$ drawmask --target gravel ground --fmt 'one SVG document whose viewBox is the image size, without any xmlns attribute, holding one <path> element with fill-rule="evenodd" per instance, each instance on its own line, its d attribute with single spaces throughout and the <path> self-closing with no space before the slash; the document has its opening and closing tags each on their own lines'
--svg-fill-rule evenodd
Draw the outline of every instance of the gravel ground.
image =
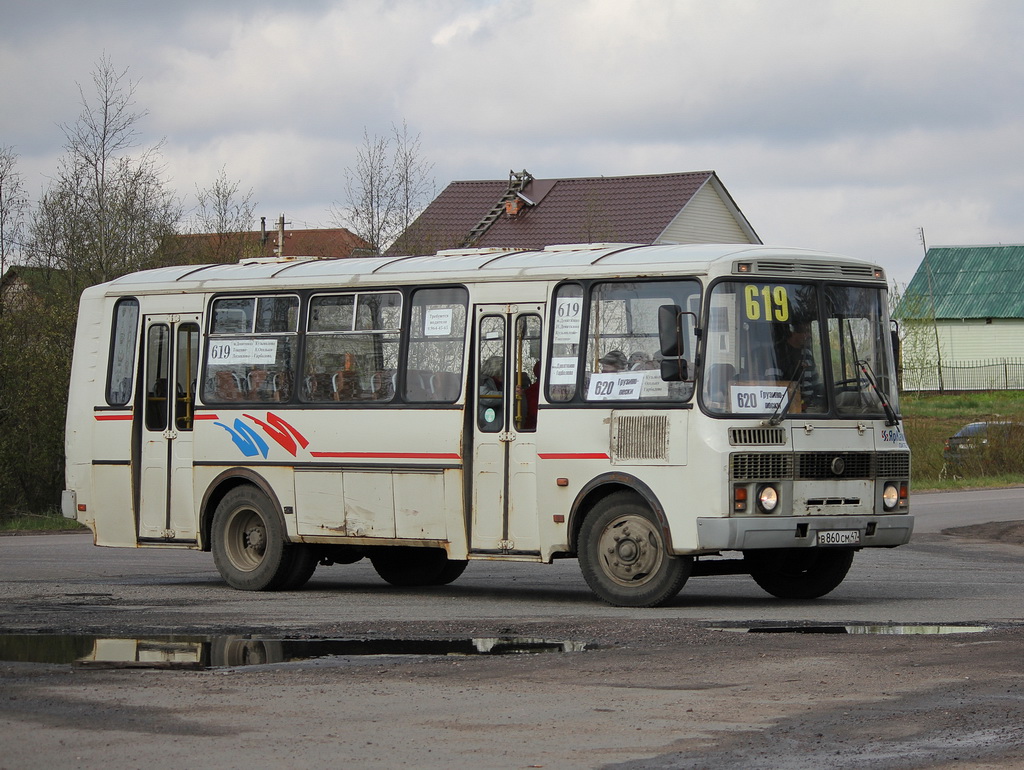
<svg viewBox="0 0 1024 770">
<path fill-rule="evenodd" d="M 1005 625 L 981 633 L 923 634 L 748 633 L 678 619 L 620 620 L 568 617 L 558 621 L 347 623 L 280 629 L 282 635 L 363 639 L 458 639 L 513 636 L 588 642 L 587 651 L 499 656 L 365 656 L 203 670 L 110 669 L 48 664 L 0 663 L 0 768 L 205 766 L 223 768 L 354 766 L 362 768 L 426 767 L 527 768 L 1016 768 L 1024 766 L 1024 627 Z M 1019 543 L 1024 522 L 1002 522 L 957 535 Z M 112 608 L 111 622 L 131 624 L 130 608 Z"/>
</svg>

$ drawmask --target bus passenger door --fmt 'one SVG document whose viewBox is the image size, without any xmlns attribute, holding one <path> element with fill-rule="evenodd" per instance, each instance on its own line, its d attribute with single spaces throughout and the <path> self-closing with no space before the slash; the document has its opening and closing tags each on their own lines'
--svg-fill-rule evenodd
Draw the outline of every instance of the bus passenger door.
<svg viewBox="0 0 1024 770">
<path fill-rule="evenodd" d="M 199 315 L 148 315 L 144 317 L 142 387 L 137 389 L 136 413 L 142 416 L 137 503 L 139 540 L 196 541 L 196 518 L 193 509 L 193 428 L 199 353 Z"/>
<path fill-rule="evenodd" d="M 541 333 L 542 306 L 537 304 L 516 305 L 480 305 L 476 307 L 476 388 L 473 421 L 474 427 L 472 488 L 471 552 L 510 555 L 540 555 L 536 478 L 536 448 L 537 402 Z"/>
</svg>

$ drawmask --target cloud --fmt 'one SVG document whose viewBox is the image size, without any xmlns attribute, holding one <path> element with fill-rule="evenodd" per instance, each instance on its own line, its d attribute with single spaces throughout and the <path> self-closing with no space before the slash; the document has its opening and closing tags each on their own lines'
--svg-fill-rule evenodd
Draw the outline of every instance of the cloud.
<svg viewBox="0 0 1024 770">
<path fill-rule="evenodd" d="M 925 227 L 932 242 L 1020 240 L 1018 218 L 1024 199 L 1021 129 L 1024 123 L 1024 59 L 1018 52 L 1024 29 L 1024 7 L 1013 0 L 823 0 L 628 2 L 620 0 L 424 0 L 321 0 L 317 2 L 124 2 L 11 2 L 0 35 L 0 68 L 9 75 L 1 84 L 0 142 L 20 149 L 26 174 L 50 173 L 63 141 L 58 124 L 73 121 L 80 110 L 76 81 L 88 86 L 92 66 L 104 54 L 138 81 L 137 103 L 150 113 L 140 126 L 147 144 L 166 138 L 164 153 L 173 183 L 184 198 L 214 178 L 222 166 L 273 215 L 323 223 L 344 192 L 344 169 L 352 165 L 364 130 L 382 136 L 405 118 L 442 186 L 453 179 L 496 178 L 523 167 L 540 176 L 578 176 L 716 169 L 758 231 L 767 239 L 877 256 L 901 273 L 912 271 L 920 257 L 915 228 Z"/>
</svg>

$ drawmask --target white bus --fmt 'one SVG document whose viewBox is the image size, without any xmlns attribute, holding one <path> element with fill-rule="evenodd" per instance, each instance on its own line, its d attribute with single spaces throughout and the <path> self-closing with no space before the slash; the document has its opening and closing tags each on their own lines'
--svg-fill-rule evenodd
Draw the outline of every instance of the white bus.
<svg viewBox="0 0 1024 770">
<path fill-rule="evenodd" d="M 884 271 L 876 265 L 823 253 L 761 246 L 587 244 L 528 251 L 456 251 L 402 258 L 257 260 L 234 265 L 168 267 L 131 274 L 86 290 L 81 300 L 68 407 L 64 514 L 88 525 L 98 546 L 206 549 L 228 585 L 247 590 L 299 589 L 319 565 L 352 563 L 366 556 L 385 582 L 406 586 L 442 585 L 457 579 L 470 560 L 539 562 L 574 556 L 595 595 L 617 606 L 655 606 L 670 602 L 691 575 L 749 574 L 768 594 L 791 599 L 818 598 L 841 584 L 858 549 L 897 546 L 910 540 L 909 449 L 900 426 Z"/>
</svg>

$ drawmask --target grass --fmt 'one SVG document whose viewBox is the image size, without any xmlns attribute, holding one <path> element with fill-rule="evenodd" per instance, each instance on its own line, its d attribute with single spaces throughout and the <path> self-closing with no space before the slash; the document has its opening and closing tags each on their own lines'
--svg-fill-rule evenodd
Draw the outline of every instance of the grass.
<svg viewBox="0 0 1024 770">
<path fill-rule="evenodd" d="M 1024 422 L 1024 391 L 994 391 L 951 394 L 903 394 L 900 401 L 905 433 L 912 452 L 912 485 L 914 489 L 963 489 L 985 487 L 1011 486 L 1024 483 L 1024 472 L 1014 472 L 1011 468 L 1024 469 L 1024 446 L 1016 451 L 1017 461 L 1000 468 L 994 466 L 989 474 L 950 479 L 944 472 L 942 456 L 944 441 L 970 422 L 1001 420 Z"/>
<path fill-rule="evenodd" d="M 58 509 L 42 513 L 36 513 L 16 512 L 0 515 L 0 533 L 7 533 L 28 531 L 33 532 L 64 531 L 71 530 L 86 530 L 85 526 L 76 521 L 64 518 Z"/>
<path fill-rule="evenodd" d="M 991 474 L 951 479 L 943 473 L 943 442 L 967 423 L 990 420 L 1004 420 L 1024 422 L 1024 391 L 994 391 L 951 394 L 902 394 L 901 409 L 904 420 L 904 430 L 912 452 L 913 484 L 914 490 L 937 489 L 944 490 L 1011 486 L 1024 483 L 1024 472 L 1007 472 L 994 469 Z M 19 531 L 51 531 L 85 529 L 84 525 L 63 517 L 58 510 L 41 513 L 17 512 L 0 516 L 0 533 Z M 1018 467 L 1024 469 L 1024 447 L 1020 448 Z"/>
</svg>

